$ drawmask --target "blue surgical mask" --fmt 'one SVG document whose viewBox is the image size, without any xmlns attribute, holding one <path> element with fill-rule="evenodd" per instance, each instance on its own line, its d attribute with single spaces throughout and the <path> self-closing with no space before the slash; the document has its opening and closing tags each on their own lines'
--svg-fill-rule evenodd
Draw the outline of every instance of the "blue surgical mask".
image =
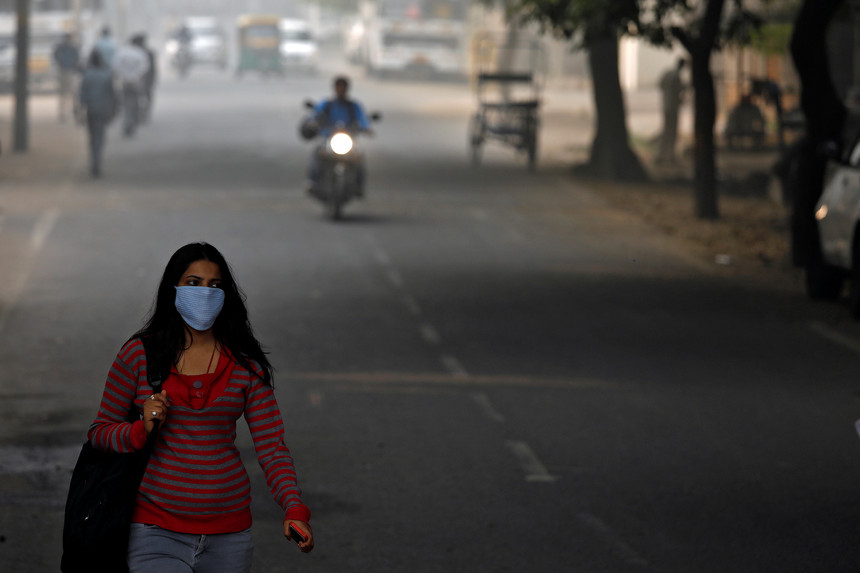
<svg viewBox="0 0 860 573">
<path fill-rule="evenodd" d="M 219 288 L 192 286 L 176 286 L 175 307 L 188 326 L 197 331 L 205 331 L 211 329 L 224 305 L 225 292 Z"/>
</svg>

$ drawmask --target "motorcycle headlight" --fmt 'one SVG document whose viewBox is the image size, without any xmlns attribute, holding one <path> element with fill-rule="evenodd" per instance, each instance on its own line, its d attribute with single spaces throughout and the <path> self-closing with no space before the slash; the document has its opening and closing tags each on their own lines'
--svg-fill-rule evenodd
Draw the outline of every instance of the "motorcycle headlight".
<svg viewBox="0 0 860 573">
<path fill-rule="evenodd" d="M 345 133 L 337 133 L 332 136 L 330 144 L 333 152 L 339 155 L 344 155 L 350 152 L 353 147 L 353 142 L 351 137 Z"/>
</svg>

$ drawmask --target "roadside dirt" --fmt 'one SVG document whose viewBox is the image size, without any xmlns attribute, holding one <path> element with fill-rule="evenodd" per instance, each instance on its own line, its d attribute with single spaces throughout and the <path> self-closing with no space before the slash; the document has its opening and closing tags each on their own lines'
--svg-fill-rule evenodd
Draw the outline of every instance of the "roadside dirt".
<svg viewBox="0 0 860 573">
<path fill-rule="evenodd" d="M 700 220 L 695 214 L 693 188 L 689 158 L 681 158 L 677 164 L 668 167 L 646 164 L 654 181 L 646 184 L 625 184 L 589 181 L 588 185 L 618 209 L 632 213 L 675 240 L 686 250 L 706 264 L 713 265 L 728 275 L 746 275 L 762 280 L 794 287 L 800 284 L 802 273 L 790 263 L 788 210 L 781 201 L 779 184 L 768 174 L 776 153 L 742 154 L 722 154 L 718 159 L 720 178 L 718 203 L 720 218 L 715 221 Z"/>
</svg>

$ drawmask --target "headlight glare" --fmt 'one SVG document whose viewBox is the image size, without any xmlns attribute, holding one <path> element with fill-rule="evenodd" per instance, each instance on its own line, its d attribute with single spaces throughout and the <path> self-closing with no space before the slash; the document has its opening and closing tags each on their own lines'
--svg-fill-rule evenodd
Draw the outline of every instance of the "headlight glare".
<svg viewBox="0 0 860 573">
<path fill-rule="evenodd" d="M 332 136 L 330 144 L 333 152 L 339 155 L 344 155 L 350 152 L 353 146 L 352 138 L 347 133 L 337 133 Z"/>
</svg>

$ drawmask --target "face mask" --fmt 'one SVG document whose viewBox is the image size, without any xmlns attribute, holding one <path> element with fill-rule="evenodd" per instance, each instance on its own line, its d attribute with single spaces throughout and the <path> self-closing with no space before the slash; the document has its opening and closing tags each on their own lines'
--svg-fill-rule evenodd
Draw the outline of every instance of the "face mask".
<svg viewBox="0 0 860 573">
<path fill-rule="evenodd" d="M 176 287 L 175 307 L 188 326 L 197 331 L 206 331 L 212 327 L 224 305 L 225 293 L 222 289 L 218 288 L 188 286 Z"/>
</svg>

